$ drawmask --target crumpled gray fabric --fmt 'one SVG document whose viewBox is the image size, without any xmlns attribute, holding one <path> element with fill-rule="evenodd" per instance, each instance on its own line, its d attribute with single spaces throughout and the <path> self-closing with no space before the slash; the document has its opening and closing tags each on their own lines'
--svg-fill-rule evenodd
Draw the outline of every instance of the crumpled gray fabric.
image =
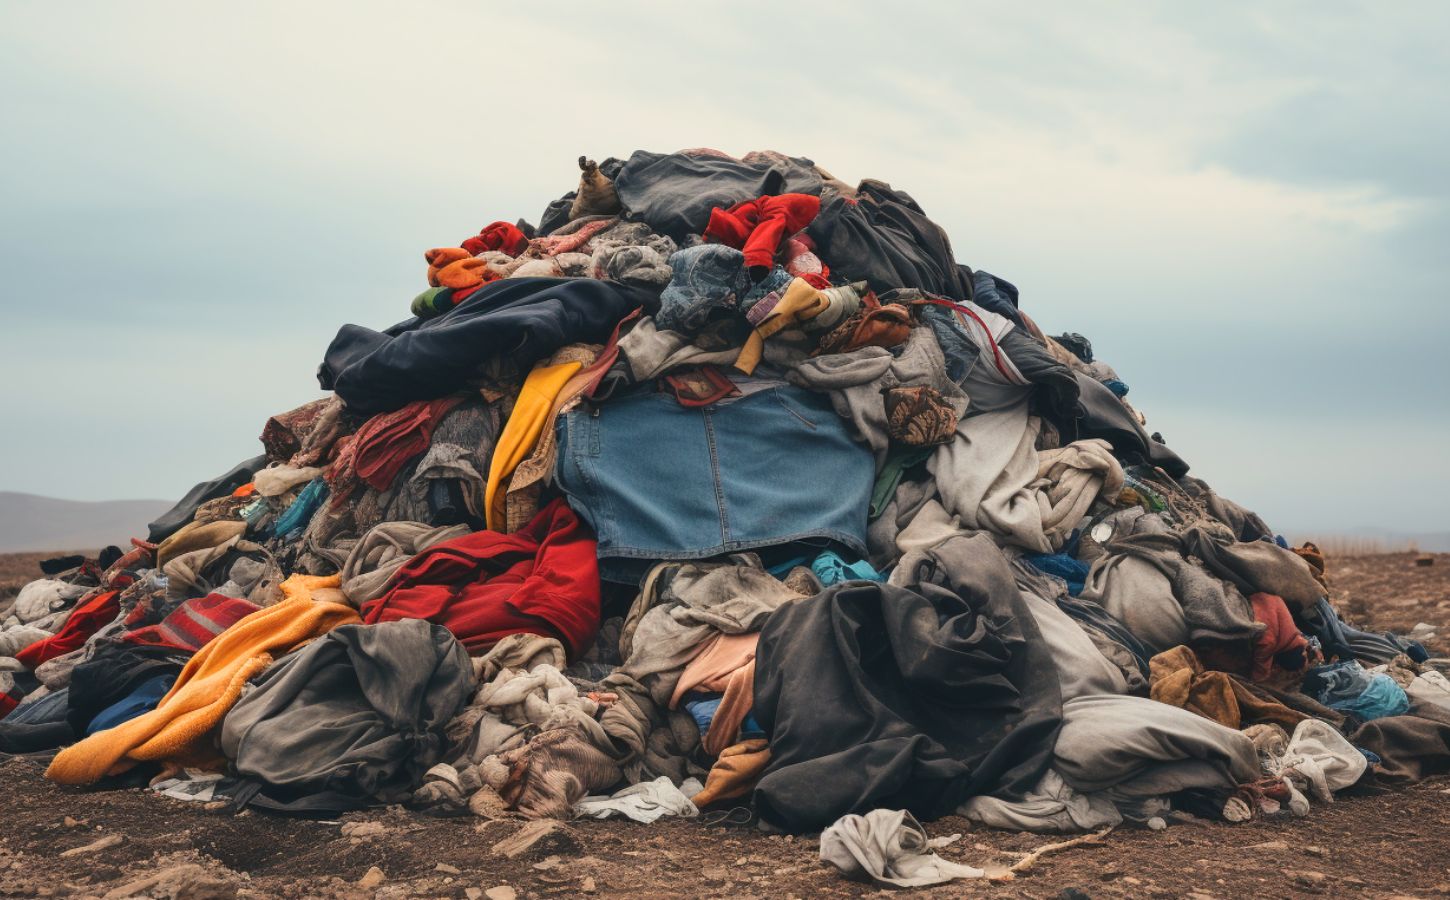
<svg viewBox="0 0 1450 900">
<path fill-rule="evenodd" d="M 349 601 L 358 606 L 381 595 L 394 574 L 412 557 L 435 544 L 470 533 L 467 525 L 434 526 L 418 522 L 399 521 L 382 523 L 372 528 L 352 546 L 341 569 L 341 589 Z"/>
<path fill-rule="evenodd" d="M 34 624 L 57 613 L 68 611 L 80 597 L 88 592 L 90 588 L 54 579 L 37 579 L 24 585 L 17 596 L 4 623 L 5 628 L 23 624 Z M 48 633 L 54 633 L 55 628 L 50 628 Z"/>
<path fill-rule="evenodd" d="M 1252 741 L 1242 733 L 1185 710 L 1145 698 L 1129 696 L 1085 696 L 1063 703 L 1063 722 L 1054 751 L 1054 768 L 1068 785 L 1081 792 L 1110 791 L 1109 799 L 1164 795 L 1190 788 L 1228 788 L 1257 779 L 1260 767 Z"/>
<path fill-rule="evenodd" d="M 654 676 L 649 686 L 656 702 L 667 704 L 682 667 L 700 651 L 705 640 L 716 633 L 740 634 L 758 630 L 773 610 L 802 597 L 756 564 L 742 564 L 753 557 L 736 555 L 731 562 L 665 563 L 645 580 L 659 583 L 655 597 L 643 592 L 630 612 L 621 634 L 621 653 L 625 659 L 620 671 L 642 683 Z"/>
<path fill-rule="evenodd" d="M 234 582 L 246 592 L 246 599 L 259 605 L 268 605 L 274 598 L 274 590 L 285 577 L 269 550 L 238 535 L 217 546 L 181 554 L 166 562 L 160 569 L 167 579 L 167 597 L 175 599 L 187 599 L 204 596 L 227 582 Z"/>
<path fill-rule="evenodd" d="M 662 776 L 653 780 L 630 785 L 611 795 L 588 796 L 577 802 L 573 807 L 574 816 L 604 819 L 618 814 L 642 824 L 650 824 L 667 815 L 690 819 L 698 815 L 698 810 L 689 798 L 703 791 L 703 785 L 695 778 L 686 779 L 678 788 L 669 778 Z"/>
<path fill-rule="evenodd" d="M 1259 592 L 1281 596 L 1291 610 L 1309 611 L 1326 595 L 1308 563 L 1299 555 L 1268 541 L 1222 541 L 1202 527 L 1192 527 L 1183 531 L 1183 547 L 1202 561 L 1209 571 L 1235 585 L 1246 596 Z"/>
<path fill-rule="evenodd" d="M 681 367 L 709 365 L 729 367 L 739 358 L 740 348 L 734 345 L 713 349 L 699 346 L 690 335 L 664 328 L 653 318 L 645 316 L 638 320 L 620 338 L 617 345 L 633 384 L 651 380 Z M 808 359 L 810 348 L 809 341 L 801 332 L 780 332 L 764 345 L 762 359 L 766 363 L 786 370 Z"/>
<path fill-rule="evenodd" d="M 924 549 L 962 530 L 960 519 L 950 515 L 936 499 L 935 482 L 911 481 L 903 479 L 879 515 L 868 523 L 867 540 L 870 562 L 879 571 L 886 571 L 911 549 Z M 909 535 L 904 539 L 911 547 L 902 547 L 903 535 Z"/>
<path fill-rule="evenodd" d="M 1036 552 L 1051 553 L 1054 549 L 1043 530 L 1034 483 L 1038 478 L 1039 462 L 1035 444 L 1040 428 L 1040 420 L 1029 415 L 1025 391 L 1016 405 L 1002 410 L 970 415 L 959 422 L 955 438 L 937 449 L 927 464 L 947 513 L 959 517 L 966 528 L 988 532 L 999 540 Z"/>
<path fill-rule="evenodd" d="M 1169 576 L 1148 561 L 1126 553 L 1102 556 L 1090 569 L 1080 596 L 1099 604 L 1111 615 L 1123 623 L 1133 635 L 1156 653 L 1189 642 L 1189 628 Z"/>
<path fill-rule="evenodd" d="M 943 883 L 961 878 L 980 878 L 986 876 L 984 870 L 946 860 L 931 851 L 955 842 L 960 834 L 930 840 L 922 827 L 908 811 L 877 809 L 862 815 L 845 815 L 821 833 L 820 841 L 820 859 L 835 866 L 847 877 L 900 887 L 918 887 Z"/>
<path fill-rule="evenodd" d="M 1121 670 L 1103 655 L 1082 627 L 1050 599 L 1038 596 L 1024 589 L 1023 594 L 1025 604 L 1032 615 L 1055 663 L 1064 701 L 1081 696 L 1127 693 L 1127 683 Z"/>
<path fill-rule="evenodd" d="M 0 657 L 12 657 L 18 652 L 33 643 L 51 636 L 53 632 L 28 624 L 18 624 L 0 631 Z"/>
<path fill-rule="evenodd" d="M 1012 571 L 1019 587 L 1024 593 L 1048 602 L 1058 609 L 1087 637 L 1101 656 L 1116 669 L 1122 679 L 1122 688 L 1076 692 L 1064 681 L 1064 697 L 1088 693 L 1126 693 L 1144 695 L 1148 694 L 1149 686 L 1145 673 L 1146 661 L 1141 668 L 1134 653 L 1108 633 L 1066 613 L 1061 607 L 1064 601 L 1078 604 L 1091 603 L 1080 598 L 1068 598 L 1066 583 L 1060 578 L 1048 574 L 1019 559 L 1013 561 Z M 1046 631 L 1039 621 L 1039 627 Z"/>
<path fill-rule="evenodd" d="M 1140 640 L 1159 651 L 1175 646 L 1171 639 L 1182 636 L 1178 644 L 1199 641 L 1238 642 L 1254 640 L 1266 627 L 1254 619 L 1251 603 L 1238 587 L 1186 556 L 1186 547 L 1202 543 L 1218 546 L 1199 529 L 1188 529 L 1183 539 L 1169 531 L 1155 532 L 1162 519 L 1147 513 L 1134 521 L 1135 533 L 1115 535 L 1102 545 L 1107 554 L 1093 563 L 1082 596 L 1095 601 L 1126 624 Z M 1182 629 L 1167 600 L 1171 596 L 1181 611 Z"/>
<path fill-rule="evenodd" d="M 669 282 L 672 272 L 667 260 L 668 254 L 662 254 L 652 247 L 607 241 L 602 243 L 597 242 L 591 260 L 591 273 L 593 277 L 647 286 L 662 287 Z"/>
<path fill-rule="evenodd" d="M 966 412 L 968 395 L 947 376 L 941 349 L 929 328 L 912 328 L 906 342 L 896 352 L 882 347 L 868 346 L 845 353 L 823 355 L 803 362 L 787 373 L 787 381 L 815 391 L 828 392 L 836 412 L 851 423 L 854 435 L 872 449 L 879 471 L 891 444 L 884 392 L 896 387 L 930 387 L 939 392 L 960 418 Z"/>
<path fill-rule="evenodd" d="M 442 729 L 463 703 L 473 685 L 473 673 L 466 651 L 447 629 L 418 619 L 366 625 L 342 625 L 272 665 L 236 703 L 223 721 L 220 746 L 242 776 L 275 786 L 306 792 L 334 791 L 391 802 L 404 800 L 443 751 Z"/>
<path fill-rule="evenodd" d="M 1084 832 L 1119 824 L 1124 820 L 1116 805 L 1104 795 L 1080 793 L 1067 784 L 1056 770 L 1049 769 L 1035 788 L 1019 801 L 1010 801 L 988 796 L 972 797 L 958 810 L 958 814 L 976 823 L 1004 830 L 1046 833 L 1065 833 Z"/>
</svg>

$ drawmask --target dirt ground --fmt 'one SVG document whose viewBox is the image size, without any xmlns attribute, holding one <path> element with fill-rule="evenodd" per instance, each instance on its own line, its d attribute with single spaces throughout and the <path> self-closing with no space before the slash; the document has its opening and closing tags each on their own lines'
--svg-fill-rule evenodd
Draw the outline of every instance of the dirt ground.
<svg viewBox="0 0 1450 900">
<path fill-rule="evenodd" d="M 494 847 L 524 826 L 518 821 L 425 818 L 397 808 L 348 815 L 340 822 L 315 822 L 247 812 L 237 816 L 133 789 L 102 791 L 58 787 L 42 779 L 43 761 L 15 757 L 0 763 L 0 896 L 329 897 L 691 897 L 789 897 L 856 896 L 879 893 L 873 886 L 849 882 L 818 861 L 815 837 L 770 836 L 749 827 L 722 826 L 713 818 L 663 820 L 653 824 L 573 821 L 516 858 L 497 854 Z M 1159 832 L 1124 827 L 1093 843 L 1047 855 L 1011 882 L 966 881 L 906 894 L 1053 897 L 1145 897 L 1450 896 L 1450 779 L 1394 791 L 1359 789 L 1303 819 L 1279 818 L 1240 825 L 1184 821 Z M 1344 559 L 1331 567 L 1335 601 L 1357 625 L 1407 632 L 1422 621 L 1437 630 L 1426 642 L 1435 656 L 1449 656 L 1450 554 L 1426 568 L 1415 567 L 1413 554 Z M 947 818 L 926 824 L 929 835 L 963 834 L 942 856 L 982 867 L 1002 867 L 1057 838 L 975 828 L 963 819 Z"/>
</svg>

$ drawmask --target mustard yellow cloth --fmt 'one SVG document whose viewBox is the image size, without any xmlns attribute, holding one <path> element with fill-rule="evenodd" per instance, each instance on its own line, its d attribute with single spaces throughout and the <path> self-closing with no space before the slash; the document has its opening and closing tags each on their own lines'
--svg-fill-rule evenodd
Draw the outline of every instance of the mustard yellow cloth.
<svg viewBox="0 0 1450 900">
<path fill-rule="evenodd" d="M 347 604 L 313 600 L 312 591 L 339 587 L 339 576 L 294 575 L 281 584 L 284 601 L 246 616 L 210 642 L 193 656 L 156 709 L 113 728 L 101 731 L 58 753 L 45 773 L 47 778 L 62 784 L 89 784 L 111 773 L 119 773 L 142 761 L 173 761 L 184 764 L 211 763 L 219 759 L 212 732 L 239 697 L 246 681 L 267 667 L 275 658 L 341 625 L 361 622 L 356 610 Z"/>
<path fill-rule="evenodd" d="M 551 422 L 555 399 L 572 376 L 583 367 L 578 361 L 535 367 L 526 378 L 513 409 L 493 451 L 485 493 L 485 519 L 488 530 L 501 532 L 506 530 L 505 500 L 509 478 L 517 466 L 530 456 L 542 432 Z"/>
</svg>

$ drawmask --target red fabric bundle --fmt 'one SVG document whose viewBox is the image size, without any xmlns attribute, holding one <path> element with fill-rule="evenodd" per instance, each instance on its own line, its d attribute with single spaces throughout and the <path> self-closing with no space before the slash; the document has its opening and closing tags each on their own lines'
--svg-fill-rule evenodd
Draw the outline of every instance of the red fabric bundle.
<svg viewBox="0 0 1450 900">
<path fill-rule="evenodd" d="M 443 417 L 463 399 L 458 396 L 449 396 L 429 401 L 414 401 L 393 412 L 379 414 L 370 419 L 349 438 L 340 452 L 328 479 L 335 493 L 334 506 L 339 506 L 351 496 L 359 479 L 380 492 L 391 487 L 399 473 L 411 459 L 427 450 L 431 441 L 431 434 Z"/>
<path fill-rule="evenodd" d="M 1255 619 L 1269 626 L 1255 641 L 1251 674 L 1252 681 L 1263 681 L 1271 676 L 1275 656 L 1286 651 L 1302 651 L 1308 647 L 1308 641 L 1300 632 L 1282 597 L 1260 592 L 1250 596 Z"/>
<path fill-rule="evenodd" d="M 83 646 L 88 638 L 106 625 L 115 620 L 119 613 L 119 591 L 111 590 L 83 599 L 72 611 L 62 628 L 55 634 L 31 644 L 15 654 L 15 658 L 31 670 L 43 663 L 78 649 Z"/>
<path fill-rule="evenodd" d="M 745 266 L 752 268 L 772 266 L 777 252 L 785 240 L 807 226 L 820 211 L 820 198 L 803 194 L 781 194 L 744 202 L 725 210 L 717 207 L 712 212 L 704 234 L 706 238 L 743 250 Z"/>
<path fill-rule="evenodd" d="M 124 642 L 144 645 L 169 647 L 177 650 L 195 652 L 239 620 L 262 608 L 248 601 L 219 594 L 211 594 L 185 601 L 159 623 L 133 630 L 123 636 Z"/>
<path fill-rule="evenodd" d="M 423 619 L 447 627 L 471 653 L 483 652 L 511 633 L 534 633 L 558 638 L 573 657 L 587 650 L 596 635 L 600 617 L 600 584 L 595 536 L 561 498 L 544 507 L 521 531 L 505 534 L 485 530 L 437 544 L 414 557 L 396 573 L 386 594 L 361 606 L 367 624 L 411 618 Z"/>
<path fill-rule="evenodd" d="M 484 227 L 477 236 L 471 237 L 463 241 L 461 246 L 475 256 L 489 250 L 501 251 L 511 256 L 517 256 L 528 246 L 528 239 L 521 230 L 514 225 L 503 221 L 496 221 Z"/>
</svg>

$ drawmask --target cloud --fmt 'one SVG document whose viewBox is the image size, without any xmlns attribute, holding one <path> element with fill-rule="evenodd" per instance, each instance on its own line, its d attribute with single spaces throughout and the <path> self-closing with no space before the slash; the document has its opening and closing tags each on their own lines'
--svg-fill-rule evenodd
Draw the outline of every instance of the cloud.
<svg viewBox="0 0 1450 900">
<path fill-rule="evenodd" d="M 842 178 L 881 177 L 910 192 L 951 235 L 959 258 L 1019 283 L 1027 310 L 1049 331 L 1084 331 L 1134 388 L 1131 397 L 1208 479 L 1245 504 L 1308 524 L 1440 527 L 1444 517 L 1417 497 L 1450 494 L 1450 477 L 1426 471 L 1421 491 L 1376 491 L 1376 447 L 1395 447 L 1399 428 L 1430 447 L 1450 441 L 1444 401 L 1450 382 L 1438 345 L 1450 324 L 1443 247 L 1450 232 L 1450 114 L 1439 96 L 1450 15 L 1440 4 L 1220 5 L 904 3 L 883 18 L 879 4 L 805 2 L 789 8 L 747 2 L 726 17 L 654 2 L 611 11 L 565 3 L 540 12 L 465 4 L 246 4 L 215 11 L 181 3 L 9 5 L 0 12 L 0 112 L 17 138 L 0 145 L 0 266 L 10 342 L 0 364 L 0 405 L 32 437 L 5 445 L 0 486 L 75 497 L 167 496 L 251 453 L 265 416 L 314 396 L 313 368 L 340 322 L 384 325 L 401 317 L 421 282 L 423 249 L 454 242 L 494 218 L 536 218 L 546 202 L 572 186 L 574 157 L 706 145 L 738 153 L 763 146 L 811 156 Z M 1345 510 L 1280 472 L 1305 472 L 1311 454 L 1316 478 L 1337 472 L 1357 501 Z"/>
</svg>

